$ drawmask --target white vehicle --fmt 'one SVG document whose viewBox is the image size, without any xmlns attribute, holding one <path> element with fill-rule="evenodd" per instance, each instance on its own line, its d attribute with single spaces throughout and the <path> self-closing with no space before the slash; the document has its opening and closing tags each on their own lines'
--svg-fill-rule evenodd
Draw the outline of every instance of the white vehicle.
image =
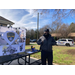
<svg viewBox="0 0 75 75">
<path fill-rule="evenodd" d="M 73 46 L 74 44 L 74 43 L 73 39 L 60 39 L 56 41 L 57 45 L 62 45 L 69 46 Z"/>
</svg>

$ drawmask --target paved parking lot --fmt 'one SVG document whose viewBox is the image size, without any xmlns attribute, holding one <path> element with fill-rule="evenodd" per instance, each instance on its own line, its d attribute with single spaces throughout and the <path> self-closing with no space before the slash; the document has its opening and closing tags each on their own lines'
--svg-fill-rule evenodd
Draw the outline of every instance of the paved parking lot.
<svg viewBox="0 0 75 75">
<path fill-rule="evenodd" d="M 17 59 L 13 61 L 12 61 L 10 65 L 19 65 L 17 61 Z M 30 62 L 31 63 L 37 60 L 38 60 L 38 59 L 31 57 Z M 19 59 L 20 63 L 24 65 L 25 64 L 24 60 L 20 59 L 20 61 Z M 10 62 L 3 64 L 6 65 Z M 26 65 L 28 65 L 27 63 Z M 28 59 L 27 58 L 27 60 L 28 60 Z"/>
<path fill-rule="evenodd" d="M 9 64 L 12 65 L 19 65 L 17 61 L 17 59 L 13 61 Z M 30 62 L 31 63 L 37 60 L 38 60 L 38 59 L 31 57 Z M 20 59 L 20 63 L 24 65 L 25 61 L 24 63 L 24 60 Z M 8 63 L 4 63 L 4 65 L 7 65 L 9 62 Z M 54 63 L 53 63 L 53 65 L 59 65 Z M 26 65 L 28 65 L 27 63 Z M 27 58 L 27 60 L 28 60 L 28 59 Z"/>
</svg>

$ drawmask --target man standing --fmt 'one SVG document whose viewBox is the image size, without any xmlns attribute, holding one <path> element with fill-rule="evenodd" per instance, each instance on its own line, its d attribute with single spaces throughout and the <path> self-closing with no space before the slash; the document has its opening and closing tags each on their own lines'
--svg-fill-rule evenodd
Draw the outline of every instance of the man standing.
<svg viewBox="0 0 75 75">
<path fill-rule="evenodd" d="M 56 45 L 56 43 L 53 37 L 51 37 L 51 35 L 49 33 L 49 29 L 47 29 L 44 31 L 44 35 L 40 37 L 38 41 L 37 42 L 38 45 L 40 45 L 41 53 L 41 55 L 42 65 L 46 65 L 46 59 L 48 59 L 48 65 L 52 65 L 53 59 L 53 55 L 52 46 L 55 45 Z"/>
</svg>

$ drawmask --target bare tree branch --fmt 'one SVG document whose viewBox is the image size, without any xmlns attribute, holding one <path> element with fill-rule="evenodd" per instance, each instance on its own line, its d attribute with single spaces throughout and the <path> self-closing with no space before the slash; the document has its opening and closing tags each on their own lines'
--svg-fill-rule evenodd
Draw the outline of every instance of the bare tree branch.
<svg viewBox="0 0 75 75">
<path fill-rule="evenodd" d="M 65 24 L 61 25 L 61 26 L 58 31 L 60 34 L 61 32 L 61 36 L 64 37 L 68 37 L 68 35 L 70 32 L 69 27 L 68 29 L 69 25 Z"/>
<path fill-rule="evenodd" d="M 69 17 L 67 16 L 74 17 L 75 17 L 75 9 L 33 9 L 35 13 L 36 12 L 40 12 L 41 14 L 45 14 L 45 16 L 49 15 L 48 16 L 52 16 L 52 18 L 60 19 L 65 18 Z M 53 15 L 51 15 L 49 14 L 53 13 Z"/>
</svg>

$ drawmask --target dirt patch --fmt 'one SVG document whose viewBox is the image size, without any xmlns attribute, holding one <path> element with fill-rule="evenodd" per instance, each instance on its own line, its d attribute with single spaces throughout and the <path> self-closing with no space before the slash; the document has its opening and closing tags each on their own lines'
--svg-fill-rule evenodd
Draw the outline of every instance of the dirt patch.
<svg viewBox="0 0 75 75">
<path fill-rule="evenodd" d="M 68 49 L 66 53 L 68 54 L 75 55 L 75 49 L 70 49 L 69 51 Z"/>
</svg>

